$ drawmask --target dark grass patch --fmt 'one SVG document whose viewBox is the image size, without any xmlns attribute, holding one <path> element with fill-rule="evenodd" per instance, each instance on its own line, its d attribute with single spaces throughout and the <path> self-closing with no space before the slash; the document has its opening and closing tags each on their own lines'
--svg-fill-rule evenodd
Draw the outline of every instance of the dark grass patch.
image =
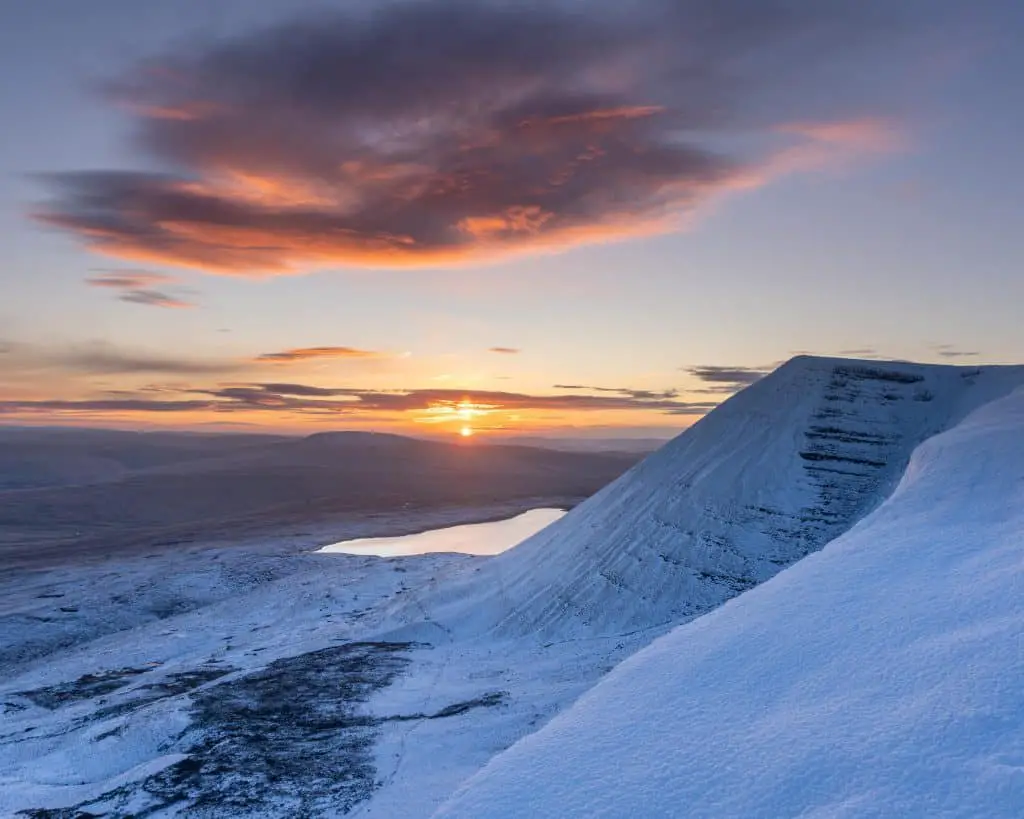
<svg viewBox="0 0 1024 819">
<path fill-rule="evenodd" d="M 63 812 L 23 811 L 22 816 L 44 819 L 97 816 L 131 816 L 142 819 L 174 806 L 190 817 L 305 817 L 345 814 L 379 787 L 372 749 L 381 724 L 390 720 L 360 712 L 373 693 L 390 685 L 411 661 L 405 655 L 419 643 L 362 642 L 350 643 L 275 661 L 253 673 L 196 691 L 198 687 L 234 669 L 204 669 L 174 675 L 143 688 L 167 696 L 192 690 L 192 724 L 176 744 L 188 757 L 143 780 L 122 787 Z M 453 715 L 480 706 L 476 702 L 456 704 L 426 718 Z"/>
<path fill-rule="evenodd" d="M 187 758 L 143 782 L 143 789 L 165 805 L 188 800 L 191 813 L 201 816 L 254 815 L 318 815 L 326 811 L 346 812 L 370 795 L 377 785 L 372 753 L 377 720 L 357 712 L 374 692 L 389 685 L 410 661 L 403 655 L 414 645 L 407 643 L 351 643 L 273 662 L 264 669 L 198 693 L 193 704 L 197 737 Z"/>
<path fill-rule="evenodd" d="M 38 706 L 52 710 L 73 703 L 111 693 L 127 685 L 132 678 L 152 669 L 146 668 L 122 668 L 118 669 L 86 674 L 73 681 L 20 692 L 18 694 Z"/>
<path fill-rule="evenodd" d="M 137 695 L 126 701 L 100 707 L 92 714 L 91 719 L 107 719 L 131 712 L 163 699 L 188 693 L 205 684 L 231 673 L 237 669 L 231 666 L 203 667 L 187 671 L 170 674 L 158 682 L 142 685 L 129 693 Z"/>
</svg>

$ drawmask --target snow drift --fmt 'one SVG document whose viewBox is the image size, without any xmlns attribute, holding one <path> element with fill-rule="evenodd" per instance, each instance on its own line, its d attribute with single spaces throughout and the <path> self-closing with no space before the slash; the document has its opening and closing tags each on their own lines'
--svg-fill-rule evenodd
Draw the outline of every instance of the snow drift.
<svg viewBox="0 0 1024 819">
<path fill-rule="evenodd" d="M 1024 596 L 1024 388 L 986 407 L 917 449 L 895 493 L 879 509 L 827 548 L 695 622 L 677 628 L 617 667 L 571 708 L 491 762 L 436 816 L 487 819 L 527 816 L 841 817 L 1019 817 L 1024 800 Z M 955 389 L 960 372 L 938 371 L 918 387 L 935 391 L 942 414 L 912 413 L 898 431 L 906 441 L 962 411 L 968 388 Z M 688 474 L 714 474 L 717 466 L 704 460 Z M 656 461 L 607 494 L 623 492 Z M 818 394 L 807 391 L 801 404 L 817 405 Z M 874 432 L 892 434 L 895 428 L 873 425 Z M 871 414 L 894 418 L 895 407 Z M 743 477 L 734 467 L 726 477 Z"/>
</svg>

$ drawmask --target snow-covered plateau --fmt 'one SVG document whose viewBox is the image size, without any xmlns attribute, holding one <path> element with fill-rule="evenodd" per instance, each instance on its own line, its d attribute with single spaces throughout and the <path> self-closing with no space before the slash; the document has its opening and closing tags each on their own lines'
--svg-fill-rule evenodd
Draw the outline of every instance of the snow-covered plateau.
<svg viewBox="0 0 1024 819">
<path fill-rule="evenodd" d="M 274 542 L 104 563 L 15 577 L 4 586 L 0 743 L 0 815 L 63 816 L 531 816 L 686 817 L 1021 816 L 1024 805 L 1024 609 L 1024 367 L 965 368 L 799 357 L 739 394 L 632 470 L 517 547 L 493 557 L 441 554 L 386 559 L 310 552 Z"/>
</svg>

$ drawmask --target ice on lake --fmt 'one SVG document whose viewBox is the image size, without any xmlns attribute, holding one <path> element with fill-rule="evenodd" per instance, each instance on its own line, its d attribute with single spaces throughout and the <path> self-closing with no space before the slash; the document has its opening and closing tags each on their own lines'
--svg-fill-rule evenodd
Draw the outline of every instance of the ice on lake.
<svg viewBox="0 0 1024 819">
<path fill-rule="evenodd" d="M 354 539 L 324 546 L 317 551 L 324 553 L 338 553 L 367 556 L 396 557 L 435 553 L 461 553 L 475 555 L 494 555 L 506 551 L 565 515 L 565 509 L 541 508 L 528 511 L 512 518 L 484 523 L 452 526 L 404 536 Z"/>
</svg>

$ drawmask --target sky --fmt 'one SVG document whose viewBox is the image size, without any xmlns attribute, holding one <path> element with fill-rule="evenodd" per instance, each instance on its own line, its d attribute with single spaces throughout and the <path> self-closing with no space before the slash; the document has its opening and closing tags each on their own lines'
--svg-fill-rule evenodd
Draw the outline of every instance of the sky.
<svg viewBox="0 0 1024 819">
<path fill-rule="evenodd" d="M 793 355 L 807 353 L 973 365 L 1024 362 L 1021 206 L 1024 54 L 1017 45 L 1024 9 L 1016 0 L 636 0 L 404 0 L 174 0 L 0 0 L 0 423 L 302 432 L 359 429 L 480 438 L 524 435 L 668 437 Z"/>
</svg>

